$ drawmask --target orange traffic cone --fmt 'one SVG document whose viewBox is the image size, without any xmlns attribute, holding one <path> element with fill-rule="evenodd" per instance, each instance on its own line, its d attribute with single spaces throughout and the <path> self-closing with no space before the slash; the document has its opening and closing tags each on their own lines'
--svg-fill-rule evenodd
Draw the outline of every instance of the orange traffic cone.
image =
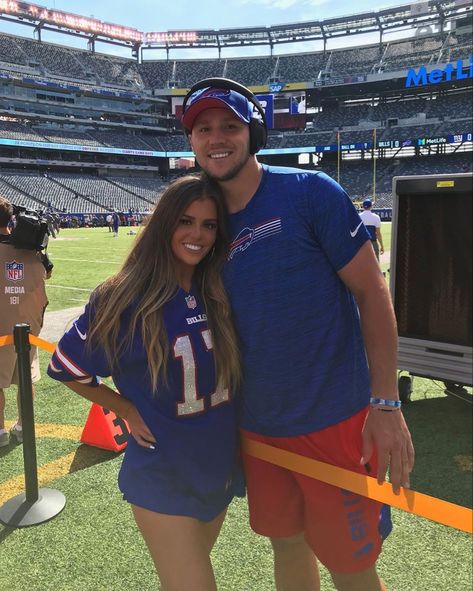
<svg viewBox="0 0 473 591">
<path fill-rule="evenodd" d="M 126 421 L 120 418 L 110 410 L 106 409 L 93 402 L 80 439 L 81 443 L 107 450 L 118 452 L 122 450 L 126 447 L 128 438 L 130 432 Z"/>
</svg>

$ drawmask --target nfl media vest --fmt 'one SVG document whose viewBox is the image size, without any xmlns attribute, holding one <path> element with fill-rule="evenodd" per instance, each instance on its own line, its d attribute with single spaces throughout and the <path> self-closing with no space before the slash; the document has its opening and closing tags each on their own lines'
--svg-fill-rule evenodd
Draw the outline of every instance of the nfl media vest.
<svg viewBox="0 0 473 591">
<path fill-rule="evenodd" d="M 9 244 L 0 242 L 0 335 L 12 334 L 14 324 L 25 322 L 30 325 L 31 333 L 37 336 L 41 329 L 44 311 L 48 302 L 45 287 L 45 281 L 46 271 L 41 261 L 40 254 L 34 251 L 17 249 Z"/>
</svg>

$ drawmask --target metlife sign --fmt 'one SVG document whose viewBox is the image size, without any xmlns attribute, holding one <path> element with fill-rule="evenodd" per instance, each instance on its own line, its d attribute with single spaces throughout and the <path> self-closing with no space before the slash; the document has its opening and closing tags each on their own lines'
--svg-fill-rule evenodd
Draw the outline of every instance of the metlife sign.
<svg viewBox="0 0 473 591">
<path fill-rule="evenodd" d="M 422 66 L 417 70 L 411 67 L 407 73 L 405 86 L 408 88 L 422 85 L 435 84 L 447 81 L 473 79 L 473 57 L 470 57 L 469 60 L 458 60 L 454 63 L 448 63 L 442 68 L 435 68 L 428 71 L 426 66 Z"/>
</svg>

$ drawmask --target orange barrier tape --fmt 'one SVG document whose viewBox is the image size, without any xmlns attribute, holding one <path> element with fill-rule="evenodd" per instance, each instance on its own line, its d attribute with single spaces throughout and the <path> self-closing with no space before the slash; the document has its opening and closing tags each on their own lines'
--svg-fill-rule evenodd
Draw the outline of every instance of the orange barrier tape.
<svg viewBox="0 0 473 591">
<path fill-rule="evenodd" d="M 0 347 L 10 344 L 13 344 L 13 335 L 7 335 L 3 336 L 0 336 Z"/>
<path fill-rule="evenodd" d="M 52 353 L 55 351 L 56 345 L 45 340 L 35 336 L 29 333 L 29 341 L 30 343 L 48 351 Z M 6 335 L 4 336 L 0 336 L 0 347 L 14 343 L 13 335 Z"/>
<path fill-rule="evenodd" d="M 243 437 L 242 443 L 244 452 L 257 458 L 321 481 L 353 492 L 434 521 L 473 534 L 473 510 L 408 489 L 402 487 L 399 495 L 395 495 L 390 484 L 386 483 L 379 485 L 375 478 L 366 476 L 322 462 L 290 452 L 253 440 Z"/>
<path fill-rule="evenodd" d="M 55 353 L 54 352 L 56 348 L 56 344 L 55 343 L 51 343 L 45 340 L 30 334 L 29 339 L 30 343 L 39 347 L 46 350 L 51 353 Z"/>
<path fill-rule="evenodd" d="M 243 437 L 242 442 L 244 452 L 254 457 L 324 482 L 420 516 L 428 519 L 473 534 L 473 510 L 402 487 L 399 495 L 395 495 L 390 484 L 386 483 L 379 485 L 375 478 L 363 475 L 287 451 L 279 449 L 269 445 Z M 30 343 L 50 352 L 54 352 L 56 345 L 40 338 L 29 334 Z M 13 344 L 13 335 L 0 336 L 0 347 L 9 344 Z"/>
</svg>

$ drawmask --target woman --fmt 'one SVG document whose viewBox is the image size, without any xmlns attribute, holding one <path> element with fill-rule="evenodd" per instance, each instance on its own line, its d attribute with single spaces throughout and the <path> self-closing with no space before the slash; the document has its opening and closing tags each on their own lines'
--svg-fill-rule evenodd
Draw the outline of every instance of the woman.
<svg viewBox="0 0 473 591">
<path fill-rule="evenodd" d="M 199 177 L 187 176 L 172 183 L 166 190 L 120 271 L 108 279 L 95 290 L 83 314 L 59 342 L 48 369 L 50 377 L 63 381 L 78 394 L 111 410 L 128 422 L 131 434 L 119 475 L 119 488 L 132 507 L 135 520 L 148 546 L 164 591 L 215 591 L 216 587 L 209 555 L 219 533 L 227 507 L 235 493 L 239 477 L 237 462 L 237 436 L 234 404 L 230 392 L 238 383 L 240 376 L 237 341 L 231 320 L 230 309 L 220 273 L 228 251 L 223 229 L 224 211 L 220 196 Z M 111 375 L 120 394 L 100 383 L 97 377 Z"/>
</svg>

